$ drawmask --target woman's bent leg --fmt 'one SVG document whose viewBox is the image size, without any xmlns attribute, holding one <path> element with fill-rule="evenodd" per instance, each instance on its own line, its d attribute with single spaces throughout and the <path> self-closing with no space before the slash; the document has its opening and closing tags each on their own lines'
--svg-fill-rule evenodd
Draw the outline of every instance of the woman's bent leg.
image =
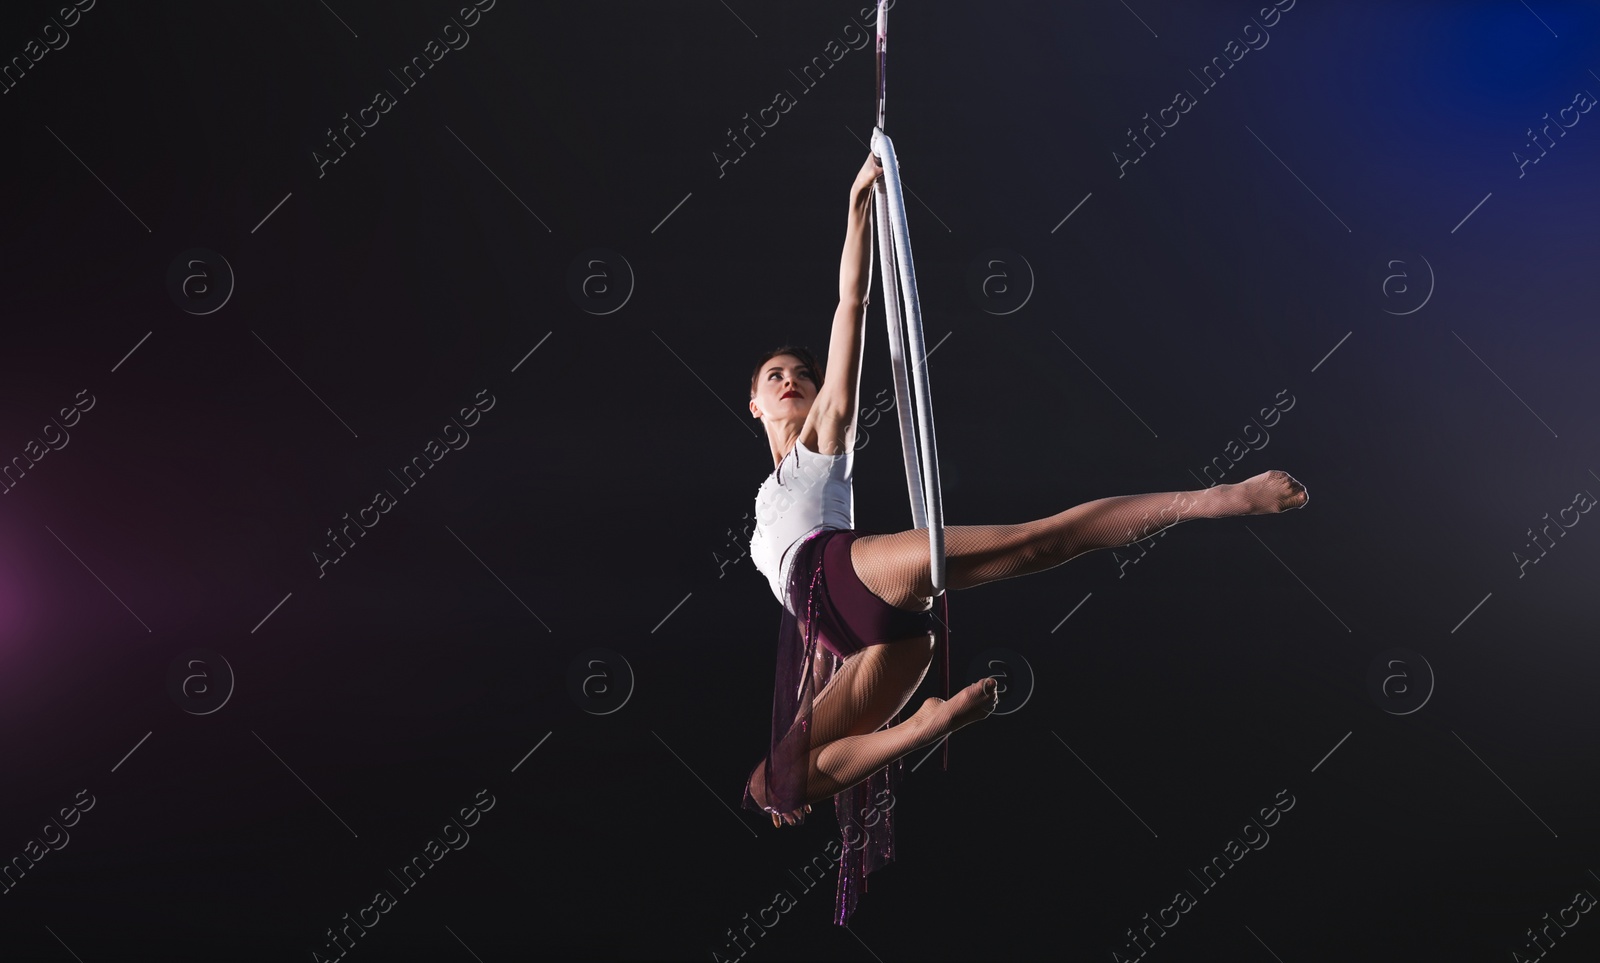
<svg viewBox="0 0 1600 963">
<path fill-rule="evenodd" d="M 870 646 L 848 657 L 813 701 L 812 748 L 847 737 L 875 732 L 893 719 L 919 687 L 931 663 L 933 644 L 931 634 Z"/>
<path fill-rule="evenodd" d="M 817 795 L 813 790 L 818 777 L 815 764 L 820 749 L 838 740 L 876 733 L 894 718 L 918 688 L 931 662 L 932 635 L 925 635 L 867 647 L 847 657 L 813 701 L 810 736 L 810 769 L 807 779 L 809 802 L 832 794 Z M 752 796 L 763 806 L 768 805 L 765 795 L 765 769 L 759 766 L 751 783 Z"/>
<path fill-rule="evenodd" d="M 885 729 L 919 686 L 931 661 L 931 639 L 926 635 L 869 647 L 849 657 L 814 701 L 806 803 L 822 801 L 866 779 L 876 770 L 911 751 L 934 743 L 955 729 L 982 718 L 992 711 L 997 692 L 993 684 L 975 683 L 948 701 L 930 697 L 909 720 Z M 764 770 L 758 767 L 752 786 L 752 795 L 765 806 Z M 795 822 L 798 814 L 784 814 L 783 822 Z"/>
<path fill-rule="evenodd" d="M 936 743 L 955 730 L 988 716 L 996 707 L 998 688 L 996 680 L 988 678 L 974 683 L 947 701 L 936 697 L 929 698 L 912 717 L 899 725 L 862 735 L 848 736 L 812 749 L 807 788 L 810 802 L 820 801 L 845 790 L 868 778 L 873 772 L 910 752 Z"/>
</svg>

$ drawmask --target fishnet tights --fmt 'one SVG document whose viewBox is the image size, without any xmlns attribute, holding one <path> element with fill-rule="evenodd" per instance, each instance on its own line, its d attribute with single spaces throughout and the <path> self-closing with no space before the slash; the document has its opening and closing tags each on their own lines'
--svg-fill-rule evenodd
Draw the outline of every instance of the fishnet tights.
<svg viewBox="0 0 1600 963">
<path fill-rule="evenodd" d="M 815 699 L 807 781 L 808 803 L 819 802 L 860 782 L 891 760 L 937 740 L 940 735 L 927 714 L 919 714 L 899 725 L 885 728 L 918 688 L 931 661 L 932 635 L 868 647 L 847 657 Z M 764 764 L 758 768 L 751 783 L 751 793 L 758 803 L 766 806 Z M 818 646 L 819 659 L 833 659 L 832 654 Z"/>
<path fill-rule="evenodd" d="M 807 788 L 810 804 L 853 786 L 892 760 L 940 739 L 950 722 L 939 713 L 921 711 L 899 725 L 885 728 L 917 689 L 930 663 L 932 635 L 869 647 L 847 658 L 815 700 Z M 1075 506 L 1048 518 L 1012 525 L 946 526 L 946 589 L 961 589 L 1052 568 L 1092 550 L 1128 545 L 1187 519 L 1235 514 L 1239 511 L 1211 490 L 1106 497 Z M 899 608 L 925 612 L 932 604 L 927 528 L 888 534 L 859 536 L 851 545 L 851 560 L 858 577 L 874 594 Z M 757 802 L 765 805 L 764 766 L 757 769 L 750 789 Z M 819 646 L 818 660 L 834 658 Z"/>
<path fill-rule="evenodd" d="M 1183 520 L 1234 514 L 1235 508 L 1224 503 L 1215 489 L 1186 492 L 1170 492 L 1108 497 L 1080 504 L 1048 518 L 1012 525 L 952 526 L 945 527 L 946 590 L 968 588 L 994 581 L 1047 570 L 1089 551 L 1123 546 L 1149 537 Z M 852 561 L 859 578 L 874 594 L 899 608 L 926 611 L 932 601 L 927 528 L 888 534 L 859 536 L 852 545 Z"/>
</svg>

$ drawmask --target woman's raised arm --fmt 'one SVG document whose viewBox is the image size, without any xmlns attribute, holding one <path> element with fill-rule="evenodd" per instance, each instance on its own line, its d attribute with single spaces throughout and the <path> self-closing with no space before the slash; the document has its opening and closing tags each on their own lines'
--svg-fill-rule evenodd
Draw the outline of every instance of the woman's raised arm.
<svg viewBox="0 0 1600 963">
<path fill-rule="evenodd" d="M 839 302 L 834 317 L 823 384 L 815 403 L 822 407 L 820 414 L 838 421 L 852 418 L 855 410 L 864 340 L 865 311 L 869 296 L 870 282 L 872 187 L 883 170 L 876 157 L 869 154 L 851 187 L 847 231 L 840 264 Z"/>
</svg>

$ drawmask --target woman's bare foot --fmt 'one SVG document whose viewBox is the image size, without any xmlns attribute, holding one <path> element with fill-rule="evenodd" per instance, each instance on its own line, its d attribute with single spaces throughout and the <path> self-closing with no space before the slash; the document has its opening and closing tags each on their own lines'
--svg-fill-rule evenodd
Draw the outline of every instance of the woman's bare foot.
<svg viewBox="0 0 1600 963">
<path fill-rule="evenodd" d="M 751 777 L 749 788 L 752 798 L 768 812 L 775 827 L 786 825 L 794 825 L 804 822 L 804 816 L 812 811 L 809 804 L 789 813 L 781 814 L 770 808 L 766 799 L 765 778 L 765 763 L 761 762 L 756 768 Z"/>
<path fill-rule="evenodd" d="M 1245 515 L 1277 513 L 1302 507 L 1309 501 L 1308 493 L 1303 485 L 1283 471 L 1271 470 L 1230 485 L 1220 485 L 1212 489 L 1227 507 L 1226 515 Z"/>
<path fill-rule="evenodd" d="M 774 826 L 791 825 L 803 824 L 806 815 L 812 811 L 809 803 L 800 810 L 785 814 L 771 813 Z"/>
<path fill-rule="evenodd" d="M 947 734 L 974 722 L 984 719 L 994 711 L 998 703 L 998 682 L 991 677 L 977 681 L 963 689 L 947 701 L 935 697 L 926 700 L 919 716 L 926 714 L 929 722 L 933 723 L 941 734 Z"/>
</svg>

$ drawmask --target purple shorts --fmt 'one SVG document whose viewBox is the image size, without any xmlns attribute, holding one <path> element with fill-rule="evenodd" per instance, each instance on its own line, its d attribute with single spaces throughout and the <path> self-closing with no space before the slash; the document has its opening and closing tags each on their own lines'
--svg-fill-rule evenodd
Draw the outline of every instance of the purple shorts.
<svg viewBox="0 0 1600 963">
<path fill-rule="evenodd" d="M 820 643 L 842 659 L 869 646 L 925 635 L 935 629 L 934 611 L 913 612 L 892 606 L 874 594 L 857 576 L 851 558 L 851 545 L 857 537 L 880 533 L 848 529 L 823 529 L 807 539 L 797 550 L 792 579 L 796 611 L 804 614 L 807 604 L 806 595 L 815 578 L 817 589 L 810 601 Z"/>
</svg>

